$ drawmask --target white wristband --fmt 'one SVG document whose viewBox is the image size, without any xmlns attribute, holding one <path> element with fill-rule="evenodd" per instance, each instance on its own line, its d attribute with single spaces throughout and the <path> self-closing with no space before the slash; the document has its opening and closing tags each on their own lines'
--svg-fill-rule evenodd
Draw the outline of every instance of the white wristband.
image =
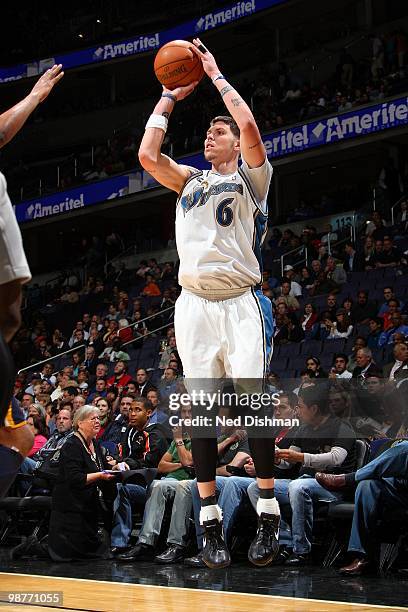
<svg viewBox="0 0 408 612">
<path fill-rule="evenodd" d="M 150 128 L 157 128 L 163 130 L 164 133 L 166 133 L 168 125 L 168 119 L 162 115 L 154 114 L 152 114 L 149 118 L 146 124 L 145 129 Z"/>
</svg>

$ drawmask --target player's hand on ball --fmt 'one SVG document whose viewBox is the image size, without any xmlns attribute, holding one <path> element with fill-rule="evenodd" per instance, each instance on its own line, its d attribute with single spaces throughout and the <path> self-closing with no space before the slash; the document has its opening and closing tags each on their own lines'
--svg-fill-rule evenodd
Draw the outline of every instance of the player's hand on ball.
<svg viewBox="0 0 408 612">
<path fill-rule="evenodd" d="M 214 57 L 210 52 L 203 44 L 199 38 L 197 38 L 192 40 L 194 45 L 193 49 L 195 53 L 199 56 L 202 62 L 205 73 L 211 78 L 215 76 L 221 72 L 218 67 Z M 202 49 L 206 49 L 205 53 Z"/>
<path fill-rule="evenodd" d="M 51 91 L 55 84 L 59 82 L 64 75 L 64 73 L 62 70 L 62 64 L 55 65 L 46 71 L 38 80 L 32 89 L 31 94 L 38 96 L 39 102 L 43 102 L 47 97 Z"/>
<path fill-rule="evenodd" d="M 168 93 L 176 97 L 177 101 L 181 101 L 182 100 L 192 93 L 199 81 L 195 81 L 188 86 L 184 86 L 180 87 L 170 90 L 163 86 L 163 93 Z"/>
</svg>

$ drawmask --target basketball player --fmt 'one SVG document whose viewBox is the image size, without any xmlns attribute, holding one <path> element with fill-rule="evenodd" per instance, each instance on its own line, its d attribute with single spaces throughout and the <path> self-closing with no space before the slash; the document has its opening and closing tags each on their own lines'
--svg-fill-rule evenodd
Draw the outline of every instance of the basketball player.
<svg viewBox="0 0 408 612">
<path fill-rule="evenodd" d="M 147 123 L 139 152 L 140 163 L 157 181 L 178 194 L 176 213 L 176 240 L 180 261 L 179 282 L 183 290 L 176 303 L 175 322 L 177 345 L 187 379 L 263 379 L 271 358 L 273 326 L 271 303 L 259 290 L 262 277 L 260 249 L 267 225 L 267 198 L 272 172 L 258 128 L 250 108 L 221 73 L 213 56 L 199 40 L 194 39 L 195 51 L 202 61 L 204 70 L 218 92 L 231 116 L 218 116 L 211 121 L 204 143 L 204 156 L 211 165 L 211 170 L 202 171 L 179 164 L 160 152 L 167 126 L 168 119 L 176 103 L 192 93 L 196 83 L 170 91 L 164 87 L 162 95 Z M 192 449 L 201 502 L 200 520 L 205 530 L 204 562 L 209 568 L 225 567 L 230 564 L 230 556 L 222 537 L 222 516 L 215 497 L 215 478 L 217 454 L 216 437 L 202 439 L 194 438 Z M 250 439 L 251 452 L 255 465 L 261 494 L 257 510 L 259 516 L 258 531 L 247 555 L 252 563 L 263 567 L 271 563 L 278 550 L 279 506 L 274 496 L 274 439 Z M 243 161 L 239 168 L 237 163 L 241 154 Z"/>
<path fill-rule="evenodd" d="M 31 276 L 23 248 L 21 235 L 7 191 L 5 176 L 0 172 L 0 373 L 0 499 L 4 496 L 12 483 L 24 458 L 32 448 L 33 435 L 16 400 L 11 399 L 15 374 L 13 361 L 7 345 L 20 326 L 21 322 L 20 308 L 22 291 L 20 286 L 30 280 Z M 62 65 L 55 65 L 40 77 L 27 97 L 5 112 L 0 115 L 0 148 L 8 143 L 22 127 L 27 119 L 36 108 L 48 95 L 54 86 L 63 76 Z"/>
</svg>

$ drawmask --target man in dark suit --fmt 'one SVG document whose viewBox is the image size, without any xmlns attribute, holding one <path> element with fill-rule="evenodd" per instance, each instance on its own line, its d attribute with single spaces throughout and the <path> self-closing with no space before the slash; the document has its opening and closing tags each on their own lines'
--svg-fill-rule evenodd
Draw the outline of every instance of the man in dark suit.
<svg viewBox="0 0 408 612">
<path fill-rule="evenodd" d="M 347 274 L 351 274 L 353 272 L 357 272 L 365 270 L 365 264 L 364 257 L 354 249 L 352 242 L 346 242 L 345 247 L 345 258 L 344 262 L 343 267 Z"/>
<path fill-rule="evenodd" d="M 147 393 L 151 390 L 155 390 L 156 388 L 148 379 L 147 371 L 143 368 L 139 368 L 136 372 L 137 394 L 144 397 L 147 397 Z"/>
<path fill-rule="evenodd" d="M 384 366 L 383 371 L 384 378 L 389 379 L 387 380 L 398 382 L 408 377 L 408 345 L 404 343 L 396 343 L 393 349 L 394 362 L 389 363 Z"/>
<path fill-rule="evenodd" d="M 358 387 L 365 387 L 365 380 L 369 375 L 373 375 L 378 373 L 378 368 L 374 363 L 372 357 L 372 352 L 369 348 L 365 347 L 358 350 L 356 354 L 356 360 L 357 366 L 354 368 L 352 376 L 353 380 Z"/>
</svg>

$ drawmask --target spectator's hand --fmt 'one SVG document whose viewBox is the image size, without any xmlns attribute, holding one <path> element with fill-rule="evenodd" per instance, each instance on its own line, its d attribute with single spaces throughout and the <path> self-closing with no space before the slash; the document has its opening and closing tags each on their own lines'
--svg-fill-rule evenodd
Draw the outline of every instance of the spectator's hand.
<svg viewBox="0 0 408 612">
<path fill-rule="evenodd" d="M 250 458 L 247 463 L 243 466 L 245 471 L 246 472 L 248 476 L 253 477 L 257 476 L 256 475 L 255 467 L 252 458 Z"/>
<path fill-rule="evenodd" d="M 336 379 L 336 374 L 334 369 L 331 369 L 328 376 L 331 379 Z"/>
<path fill-rule="evenodd" d="M 99 477 L 100 480 L 107 481 L 115 479 L 115 475 L 106 473 L 107 472 L 100 472 Z"/>
<path fill-rule="evenodd" d="M 113 468 L 117 465 L 117 462 L 112 456 L 108 455 L 107 454 L 106 459 L 107 463 Z"/>
<path fill-rule="evenodd" d="M 31 94 L 37 96 L 40 103 L 44 101 L 47 97 L 51 91 L 54 86 L 59 82 L 64 75 L 61 64 L 54 66 L 46 71 L 38 80 L 32 89 Z"/>
<path fill-rule="evenodd" d="M 286 461 L 289 463 L 294 463 L 303 462 L 303 453 L 290 449 L 280 449 L 278 455 L 279 459 Z"/>
<path fill-rule="evenodd" d="M 247 434 L 246 430 L 242 429 L 237 429 L 235 432 L 236 441 L 243 441 L 247 438 Z"/>
</svg>

